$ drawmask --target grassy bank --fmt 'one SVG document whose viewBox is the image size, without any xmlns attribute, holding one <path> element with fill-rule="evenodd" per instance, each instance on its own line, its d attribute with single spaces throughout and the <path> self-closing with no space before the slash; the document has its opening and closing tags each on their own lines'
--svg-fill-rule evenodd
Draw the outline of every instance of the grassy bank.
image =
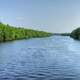
<svg viewBox="0 0 80 80">
<path fill-rule="evenodd" d="M 0 42 L 8 41 L 20 39 L 24 39 L 35 38 L 42 37 L 46 37 L 51 35 L 51 33 L 49 33 L 42 31 L 30 30 L 32 29 L 19 28 L 13 27 L 9 25 L 6 25 L 2 23 L 0 23 Z"/>
</svg>

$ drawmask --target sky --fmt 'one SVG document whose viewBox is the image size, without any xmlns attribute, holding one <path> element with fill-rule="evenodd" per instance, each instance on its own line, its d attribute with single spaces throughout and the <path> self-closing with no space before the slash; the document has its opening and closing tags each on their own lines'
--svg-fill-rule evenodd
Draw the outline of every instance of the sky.
<svg viewBox="0 0 80 80">
<path fill-rule="evenodd" d="M 40 30 L 56 33 L 70 32 L 74 29 L 80 26 L 80 0 L 0 0 L 0 22 L 2 22 L 6 24 L 9 24 L 13 26 L 22 27 L 38 30 Z"/>
</svg>

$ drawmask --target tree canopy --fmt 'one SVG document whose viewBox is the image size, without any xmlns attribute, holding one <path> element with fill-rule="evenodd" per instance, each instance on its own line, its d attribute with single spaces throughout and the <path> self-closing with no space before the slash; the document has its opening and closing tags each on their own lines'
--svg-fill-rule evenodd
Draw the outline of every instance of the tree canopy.
<svg viewBox="0 0 80 80">
<path fill-rule="evenodd" d="M 9 25 L 6 25 L 2 23 L 0 23 L 0 42 L 13 40 L 20 39 L 25 39 L 39 37 L 46 37 L 51 35 L 51 33 L 48 33 L 43 31 L 39 31 L 28 29 L 22 28 L 20 27 L 16 28 L 18 27 L 13 27 Z"/>
<path fill-rule="evenodd" d="M 70 36 L 75 39 L 80 40 L 80 27 L 76 29 L 71 32 Z"/>
</svg>

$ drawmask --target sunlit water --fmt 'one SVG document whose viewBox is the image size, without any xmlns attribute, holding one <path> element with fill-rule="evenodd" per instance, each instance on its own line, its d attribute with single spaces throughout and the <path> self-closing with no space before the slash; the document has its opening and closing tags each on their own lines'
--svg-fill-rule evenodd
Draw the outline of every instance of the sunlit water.
<svg viewBox="0 0 80 80">
<path fill-rule="evenodd" d="M 71 37 L 55 36 L 51 36 L 53 37 L 42 38 L 38 38 L 26 40 L 20 40 L 3 43 L 0 43 L 0 80 L 80 80 L 80 41 L 76 41 L 70 38 Z"/>
</svg>

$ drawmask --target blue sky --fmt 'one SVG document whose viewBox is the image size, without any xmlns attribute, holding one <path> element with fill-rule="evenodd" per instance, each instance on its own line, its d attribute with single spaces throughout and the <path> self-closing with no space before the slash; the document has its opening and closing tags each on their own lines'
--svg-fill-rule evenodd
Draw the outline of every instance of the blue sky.
<svg viewBox="0 0 80 80">
<path fill-rule="evenodd" d="M 18 26 L 34 29 L 46 31 L 53 32 L 53 33 L 56 32 L 70 32 L 74 29 L 80 26 L 80 0 L 0 0 L 0 21 L 4 23 L 9 24 L 13 26 Z"/>
</svg>

